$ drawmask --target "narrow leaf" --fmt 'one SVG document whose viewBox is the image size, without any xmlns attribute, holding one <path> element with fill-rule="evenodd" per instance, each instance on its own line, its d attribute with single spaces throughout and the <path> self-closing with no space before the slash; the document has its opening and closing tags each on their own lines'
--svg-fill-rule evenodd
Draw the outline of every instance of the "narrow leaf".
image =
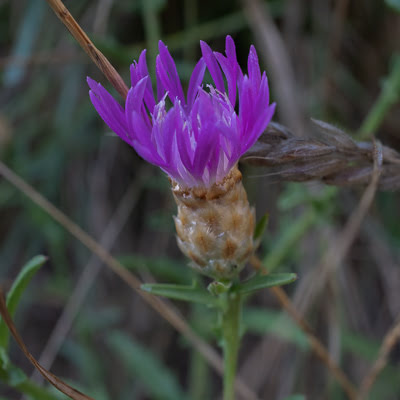
<svg viewBox="0 0 400 400">
<path fill-rule="evenodd" d="M 260 240 L 265 231 L 266 228 L 268 223 L 269 218 L 269 214 L 267 213 L 263 215 L 263 216 L 259 221 L 256 226 L 254 232 L 254 239 L 255 241 Z"/>
<path fill-rule="evenodd" d="M 243 311 L 243 324 L 246 330 L 254 334 L 263 335 L 267 333 L 293 344 L 300 348 L 301 350 L 305 350 L 309 349 L 309 344 L 307 336 L 301 330 L 285 313 L 278 311 L 262 308 L 246 307 Z"/>
<path fill-rule="evenodd" d="M 385 0 L 386 5 L 392 8 L 393 10 L 398 12 L 399 14 L 400 12 L 400 0 Z"/>
<path fill-rule="evenodd" d="M 15 280 L 7 295 L 7 305 L 8 311 L 13 318 L 17 307 L 21 297 L 26 287 L 34 275 L 38 270 L 45 262 L 47 258 L 41 255 L 39 255 L 32 258 L 22 269 Z M 0 348 L 7 348 L 9 337 L 9 332 L 5 323 L 3 320 L 0 320 Z"/>
<path fill-rule="evenodd" d="M 117 356 L 121 359 L 127 370 L 135 375 L 148 392 L 150 398 L 157 400 L 182 400 L 186 398 L 180 386 L 176 377 L 167 366 L 162 364 L 156 355 L 123 333 L 115 331 L 108 338 L 108 343 Z"/>
<path fill-rule="evenodd" d="M 242 294 L 246 294 L 250 293 L 266 288 L 288 284 L 294 282 L 297 278 L 297 274 L 293 273 L 278 273 L 274 274 L 271 274 L 259 276 L 256 276 L 247 281 L 236 286 L 231 290 Z"/>
<path fill-rule="evenodd" d="M 183 284 L 189 284 L 192 280 L 194 275 L 191 269 L 186 267 L 186 265 L 182 264 L 176 260 L 168 259 L 164 257 L 146 257 L 135 254 L 131 254 L 123 256 L 117 258 L 127 268 L 135 271 L 139 270 L 140 271 L 144 269 L 149 271 L 161 281 L 166 280 L 172 282 Z"/>
<path fill-rule="evenodd" d="M 304 395 L 296 394 L 285 398 L 284 400 L 306 400 L 306 397 Z"/>
<path fill-rule="evenodd" d="M 206 289 L 194 286 L 183 285 L 169 284 L 141 284 L 141 289 L 148 292 L 152 294 L 183 301 L 193 302 L 212 305 L 218 305 L 218 299 L 210 294 Z"/>
<path fill-rule="evenodd" d="M 17 343 L 25 355 L 34 366 L 42 375 L 44 378 L 61 392 L 65 394 L 69 397 L 74 400 L 95 400 L 92 398 L 87 396 L 73 388 L 64 382 L 56 376 L 41 366 L 32 355 L 28 350 L 26 346 L 18 332 L 13 322 L 10 314 L 7 308 L 2 291 L 0 289 L 0 313 L 3 319 Z"/>
<path fill-rule="evenodd" d="M 48 400 L 59 400 L 60 396 L 53 393 L 46 388 L 40 386 L 29 380 L 23 372 L 16 367 L 12 366 L 13 371 L 12 374 L 14 375 L 19 374 L 20 378 L 19 382 L 8 380 L 7 384 L 17 389 L 17 390 L 33 399 Z"/>
</svg>

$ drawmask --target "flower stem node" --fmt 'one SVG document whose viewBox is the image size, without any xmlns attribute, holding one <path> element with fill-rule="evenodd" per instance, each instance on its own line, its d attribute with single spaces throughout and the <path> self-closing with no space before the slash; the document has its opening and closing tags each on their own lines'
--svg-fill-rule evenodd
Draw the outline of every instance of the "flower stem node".
<svg viewBox="0 0 400 400">
<path fill-rule="evenodd" d="M 241 271 L 252 254 L 254 249 L 253 235 L 255 220 L 254 209 L 249 206 L 246 193 L 242 184 L 241 174 L 236 165 L 221 182 L 215 184 L 209 188 L 200 187 L 190 188 L 182 188 L 176 183 L 172 182 L 172 190 L 178 209 L 178 214 L 175 218 L 178 244 L 181 250 L 191 261 L 191 266 L 202 273 L 218 280 L 229 280 L 235 277 Z"/>
<path fill-rule="evenodd" d="M 214 281 L 209 284 L 207 288 L 208 292 L 215 296 L 219 296 L 229 291 L 232 286 L 232 281 L 228 280 L 229 281 Z"/>
</svg>

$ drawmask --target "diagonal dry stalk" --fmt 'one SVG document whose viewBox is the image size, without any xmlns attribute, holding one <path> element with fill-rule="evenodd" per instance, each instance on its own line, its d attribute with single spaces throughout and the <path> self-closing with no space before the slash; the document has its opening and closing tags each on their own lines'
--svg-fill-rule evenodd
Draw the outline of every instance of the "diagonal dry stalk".
<svg viewBox="0 0 400 400">
<path fill-rule="evenodd" d="M 363 400 L 367 398 L 368 394 L 372 387 L 377 377 L 386 365 L 388 361 L 388 357 L 390 353 L 398 341 L 400 341 L 400 317 L 392 328 L 388 331 L 384 338 L 381 346 L 379 350 L 378 356 L 371 368 L 364 378 L 361 383 L 360 388 L 358 395 L 357 400 Z"/>
<path fill-rule="evenodd" d="M 281 180 L 301 182 L 320 180 L 327 184 L 339 186 L 346 186 L 367 185 L 372 179 L 374 168 L 374 144 L 370 142 L 357 142 L 344 132 L 334 126 L 322 121 L 312 120 L 319 132 L 312 136 L 299 138 L 282 125 L 275 123 L 270 123 L 267 129 L 256 144 L 242 157 L 241 161 L 259 167 L 268 167 L 268 174 L 263 176 L 276 177 Z M 379 189 L 392 191 L 400 189 L 400 154 L 387 146 L 382 146 L 382 166 L 380 170 Z"/>
<path fill-rule="evenodd" d="M 355 387 L 343 371 L 331 357 L 327 349 L 315 335 L 307 322 L 296 309 L 293 303 L 284 290 L 280 287 L 274 287 L 270 289 L 285 310 L 307 337 L 311 347 L 315 353 L 331 372 L 334 377 L 351 400 L 356 400 L 356 396 L 357 392 Z M 256 269 L 267 273 L 267 269 L 255 255 L 251 260 L 252 266 Z"/>
<path fill-rule="evenodd" d="M 383 169 L 383 149 L 379 142 L 374 143 L 374 147 L 373 154 L 374 162 L 372 178 L 370 183 L 366 189 L 357 207 L 351 215 L 343 229 L 332 242 L 317 267 L 312 270 L 308 274 L 302 281 L 298 287 L 297 291 L 300 295 L 294 301 L 299 312 L 304 315 L 315 299 L 323 290 L 331 276 L 337 271 L 354 241 L 359 231 L 361 225 L 373 201 Z"/>
<path fill-rule="evenodd" d="M 130 272 L 106 250 L 88 234 L 68 217 L 4 164 L 0 160 L 0 173 L 3 177 L 24 194 L 32 201 L 40 207 L 92 252 L 126 283 L 148 304 L 164 319 L 168 322 L 192 344 L 194 348 L 198 351 L 220 375 L 223 371 L 223 365 L 222 360 L 217 352 L 195 333 L 172 305 L 140 289 L 142 282 L 135 275 Z M 235 388 L 245 399 L 254 400 L 258 399 L 255 393 L 241 380 L 237 378 Z"/>
<path fill-rule="evenodd" d="M 45 379 L 60 391 L 65 394 L 70 398 L 74 400 L 94 400 L 93 398 L 89 397 L 75 389 L 44 368 L 32 355 L 27 348 L 24 342 L 18 332 L 12 320 L 11 316 L 8 311 L 7 307 L 2 290 L 0 288 L 0 314 L 18 345 L 29 360 Z"/>
</svg>

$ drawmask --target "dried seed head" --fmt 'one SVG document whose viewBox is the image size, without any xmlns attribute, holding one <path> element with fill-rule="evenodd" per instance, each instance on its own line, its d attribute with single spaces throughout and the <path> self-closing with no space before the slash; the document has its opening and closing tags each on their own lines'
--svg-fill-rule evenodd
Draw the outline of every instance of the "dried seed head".
<svg viewBox="0 0 400 400">
<path fill-rule="evenodd" d="M 173 194 L 178 207 L 178 214 L 175 218 L 178 245 L 184 254 L 191 259 L 192 267 L 204 274 L 217 279 L 230 279 L 241 271 L 254 250 L 253 234 L 255 221 L 254 209 L 249 206 L 246 193 L 242 184 L 242 177 L 240 172 L 235 166 L 226 177 L 219 183 L 207 188 L 200 187 L 190 188 L 181 188 L 175 181 L 171 181 Z"/>
</svg>

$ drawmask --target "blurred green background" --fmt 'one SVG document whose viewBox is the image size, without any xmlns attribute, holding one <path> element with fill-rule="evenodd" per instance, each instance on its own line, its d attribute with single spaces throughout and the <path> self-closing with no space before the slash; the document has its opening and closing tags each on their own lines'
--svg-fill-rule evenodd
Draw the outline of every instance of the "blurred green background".
<svg viewBox="0 0 400 400">
<path fill-rule="evenodd" d="M 0 159 L 94 237 L 145 281 L 190 283 L 193 276 L 177 248 L 172 217 L 175 207 L 166 177 L 156 168 L 145 164 L 130 147 L 114 136 L 92 108 L 85 76 L 90 76 L 115 93 L 43 0 L 1 1 L 0 6 Z M 227 33 L 235 39 L 240 64 L 246 69 L 248 49 L 253 42 L 269 78 L 272 99 L 278 103 L 274 120 L 290 127 L 295 133 L 308 134 L 310 117 L 332 122 L 356 135 L 392 71 L 394 55 L 400 51 L 400 4 L 394 0 L 317 1 L 279 0 L 270 1 L 150 0 L 71 0 L 64 3 L 128 84 L 130 63 L 147 47 L 149 67 L 153 68 L 159 38 L 168 45 L 185 85 L 200 54 L 199 40 L 206 40 L 214 50 L 223 51 Z M 78 313 L 61 342 L 49 353 L 52 371 L 97 400 L 168 399 L 215 399 L 220 395 L 220 380 L 203 359 L 133 292 L 52 219 L 6 181 L 0 177 L 0 285 L 7 290 L 25 263 L 37 253 L 50 257 L 25 292 L 16 316 L 17 326 L 32 353 L 38 358 L 48 346 L 54 327 L 67 306 Z M 270 222 L 259 253 L 271 270 L 299 272 L 299 281 L 285 288 L 304 313 L 320 339 L 355 384 L 360 382 L 375 358 L 384 335 L 400 315 L 400 214 L 399 193 L 380 193 L 344 263 L 322 283 L 324 290 L 308 300 L 308 295 L 319 276 L 319 260 L 336 237 L 358 203 L 363 188 L 325 188 L 319 183 L 304 184 L 282 183 L 278 177 L 254 177 L 262 172 L 244 167 L 244 182 L 259 217 L 269 212 Z M 244 313 L 246 333 L 240 355 L 239 371 L 244 381 L 263 399 L 282 399 L 295 392 L 309 399 L 343 399 L 347 398 L 324 365 L 313 355 L 304 335 L 287 317 L 268 290 L 249 300 Z M 370 399 L 400 399 L 400 348 L 397 344 L 371 392 Z M 400 110 L 398 102 L 385 112 L 375 135 L 385 144 L 400 151 Z M 213 313 L 202 308 L 176 304 L 196 331 L 217 346 L 213 338 Z M 29 377 L 33 372 L 30 364 L 12 342 L 9 356 Z M 21 388 L 0 381 L 0 398 L 21 399 Z M 27 391 L 27 398 L 44 399 L 43 395 Z M 268 13 L 254 14 L 254 4 Z M 282 64 L 282 48 L 289 68 Z"/>
</svg>

